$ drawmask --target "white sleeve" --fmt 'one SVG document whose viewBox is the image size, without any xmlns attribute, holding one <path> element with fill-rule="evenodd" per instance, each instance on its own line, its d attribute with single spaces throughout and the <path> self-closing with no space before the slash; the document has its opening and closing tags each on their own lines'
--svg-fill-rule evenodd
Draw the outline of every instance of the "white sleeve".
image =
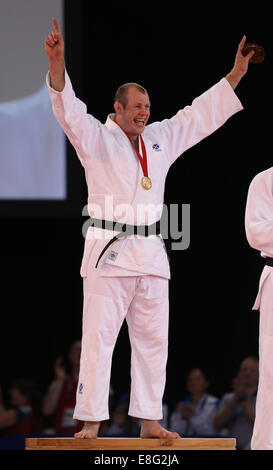
<svg viewBox="0 0 273 470">
<path fill-rule="evenodd" d="M 53 112 L 57 120 L 71 143 L 75 149 L 83 166 L 86 159 L 94 154 L 95 154 L 95 145 L 101 127 L 101 123 L 87 112 L 87 108 L 85 104 L 76 97 L 69 77 L 67 72 L 65 69 L 65 86 L 61 93 L 50 87 L 50 76 L 49 72 L 47 73 L 46 80 L 52 105 Z"/>
<path fill-rule="evenodd" d="M 261 173 L 255 176 L 249 187 L 246 206 L 245 217 L 245 224 L 246 236 L 250 246 L 255 249 L 264 252 L 273 258 L 273 205 L 272 182 L 272 172 Z"/>
<path fill-rule="evenodd" d="M 193 101 L 191 106 L 187 106 L 170 119 L 167 119 L 161 122 L 161 130 L 166 140 L 169 151 L 170 165 L 185 151 L 215 131 L 220 127 L 235 113 L 243 109 L 242 105 L 229 83 L 224 77 L 219 82 Z"/>
</svg>

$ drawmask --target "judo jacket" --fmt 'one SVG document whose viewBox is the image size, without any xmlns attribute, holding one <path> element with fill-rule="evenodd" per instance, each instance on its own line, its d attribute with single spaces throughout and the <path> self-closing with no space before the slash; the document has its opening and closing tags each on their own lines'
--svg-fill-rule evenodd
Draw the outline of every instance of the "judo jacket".
<svg viewBox="0 0 273 470">
<path fill-rule="evenodd" d="M 152 123 L 146 126 L 142 134 L 147 153 L 148 173 L 152 181 L 152 188 L 147 190 L 142 187 L 140 182 L 143 175 L 141 164 L 125 133 L 113 120 L 114 115 L 108 115 L 105 125 L 88 113 L 86 105 L 76 97 L 67 71 L 65 71 L 65 87 L 60 93 L 51 88 L 49 72 L 46 79 L 52 104 L 53 113 L 73 146 L 84 169 L 88 191 L 88 210 L 90 217 L 128 223 L 133 225 L 152 224 L 161 218 L 164 199 L 165 180 L 170 167 L 180 155 L 219 128 L 234 114 L 244 108 L 227 80 L 223 78 L 217 83 L 170 119 Z M 98 267 L 102 275 L 108 275 L 105 267 L 112 265 L 111 275 L 134 275 L 147 274 L 170 278 L 170 268 L 164 243 L 160 234 L 149 237 L 131 236 L 116 241 L 105 253 Z M 81 277 L 86 276 L 91 252 L 99 255 L 108 242 L 117 232 L 89 226 L 86 237 L 81 269 Z"/>
<path fill-rule="evenodd" d="M 260 251 L 260 255 L 264 258 L 268 257 L 273 259 L 273 167 L 271 167 L 259 173 L 253 178 L 250 184 L 247 197 L 245 216 L 245 224 L 246 236 L 250 246 L 256 250 Z M 272 276 L 272 267 L 268 266 L 265 266 L 261 274 L 258 293 L 253 308 L 254 310 L 258 310 L 260 306 L 262 287 L 266 278 L 270 275 Z"/>
</svg>

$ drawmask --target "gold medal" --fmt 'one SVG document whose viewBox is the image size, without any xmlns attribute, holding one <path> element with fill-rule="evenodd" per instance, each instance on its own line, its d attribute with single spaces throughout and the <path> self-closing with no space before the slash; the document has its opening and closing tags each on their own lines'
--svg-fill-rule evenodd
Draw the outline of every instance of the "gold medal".
<svg viewBox="0 0 273 470">
<path fill-rule="evenodd" d="M 123 131 L 127 136 L 133 148 L 137 155 L 142 168 L 142 170 L 144 175 L 148 175 L 147 157 L 146 148 L 142 137 L 140 134 L 140 139 L 142 151 L 142 156 L 134 145 L 131 139 L 127 133 L 121 128 Z M 143 176 L 141 180 L 141 184 L 142 186 L 145 190 L 149 190 L 152 186 L 152 182 L 149 176 Z M 115 121 L 117 125 L 119 125 L 117 122 L 115 118 L 114 119 L 114 123 Z"/>
<path fill-rule="evenodd" d="M 141 184 L 144 189 L 148 190 L 152 187 L 152 183 L 151 179 L 147 176 L 143 176 L 141 180 Z"/>
</svg>

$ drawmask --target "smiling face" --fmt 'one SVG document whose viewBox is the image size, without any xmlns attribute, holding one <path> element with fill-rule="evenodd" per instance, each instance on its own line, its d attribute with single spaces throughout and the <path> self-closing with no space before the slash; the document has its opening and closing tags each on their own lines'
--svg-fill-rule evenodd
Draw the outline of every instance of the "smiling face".
<svg viewBox="0 0 273 470">
<path fill-rule="evenodd" d="M 120 126 L 129 136 L 133 141 L 143 132 L 150 115 L 150 102 L 148 94 L 140 92 L 136 87 L 133 86 L 128 89 L 127 94 L 126 104 L 124 105 L 117 101 L 114 104 L 114 108 L 116 112 L 116 121 Z"/>
</svg>

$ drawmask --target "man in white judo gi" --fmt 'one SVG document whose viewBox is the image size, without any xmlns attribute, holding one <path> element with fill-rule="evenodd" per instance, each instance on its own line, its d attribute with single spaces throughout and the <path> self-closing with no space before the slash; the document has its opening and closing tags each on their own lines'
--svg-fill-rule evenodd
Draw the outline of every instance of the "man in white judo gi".
<svg viewBox="0 0 273 470">
<path fill-rule="evenodd" d="M 253 310 L 260 310 L 259 341 L 259 375 L 258 390 L 256 404 L 256 413 L 252 438 L 251 443 L 251 449 L 256 450 L 273 450 L 273 368 L 272 364 L 273 350 L 273 249 L 273 167 L 261 172 L 254 177 L 250 184 L 247 199 L 245 217 L 246 236 L 251 247 L 260 251 L 261 256 L 265 259 L 265 265 L 261 274 L 258 293 L 255 302 L 253 306 Z"/>
<path fill-rule="evenodd" d="M 162 417 L 162 398 L 164 390 L 168 345 L 168 283 L 170 272 L 167 254 L 156 224 L 162 215 L 155 208 L 162 210 L 166 175 L 173 162 L 186 150 L 216 130 L 231 116 L 243 108 L 233 90 L 248 70 L 248 64 L 253 52 L 244 57 L 242 51 L 246 38 L 242 39 L 238 48 L 233 69 L 228 75 L 182 110 L 172 118 L 146 125 L 150 115 L 150 103 L 147 91 L 135 83 L 121 87 L 116 94 L 114 105 L 115 114 L 109 115 L 104 125 L 88 113 L 85 104 L 76 98 L 64 63 L 64 43 L 57 21 L 53 19 L 54 29 L 45 40 L 45 48 L 49 58 L 49 70 L 47 82 L 55 116 L 75 149 L 84 168 L 88 189 L 88 205 L 93 224 L 87 232 L 81 270 L 84 288 L 82 347 L 79 382 L 74 418 L 85 422 L 82 431 L 74 436 L 80 438 L 96 437 L 102 420 L 108 420 L 108 400 L 112 354 L 120 328 L 126 317 L 132 351 L 131 362 L 131 389 L 129 415 L 142 419 L 140 437 L 179 438 L 178 434 L 167 431 L 158 422 Z M 111 238 L 122 233 L 121 226 L 113 225 L 113 221 L 125 223 L 133 231 L 110 244 Z M 136 235 L 135 230 L 140 226 L 153 228 L 153 235 Z"/>
</svg>

